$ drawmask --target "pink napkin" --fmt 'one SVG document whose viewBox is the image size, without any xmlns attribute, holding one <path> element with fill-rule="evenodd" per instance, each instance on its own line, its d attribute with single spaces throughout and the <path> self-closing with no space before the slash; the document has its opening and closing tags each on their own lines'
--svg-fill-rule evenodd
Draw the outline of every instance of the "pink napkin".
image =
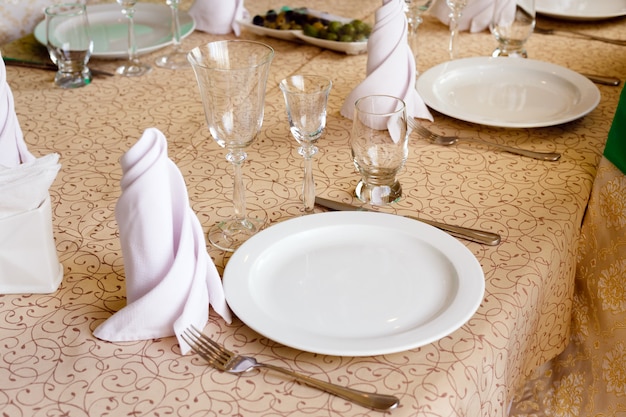
<svg viewBox="0 0 626 417">
<path fill-rule="evenodd" d="M 15 167 L 22 163 L 32 161 L 36 158 L 28 151 L 15 111 L 13 95 L 7 81 L 6 68 L 3 60 L 0 60 L 0 100 L 0 165 L 9 168 Z"/>
<path fill-rule="evenodd" d="M 231 322 L 231 313 L 226 303 L 220 276 L 207 251 L 202 227 L 197 217 L 189 205 L 187 192 L 183 177 L 175 164 L 168 158 L 166 138 L 159 130 L 152 128 L 146 130 L 140 139 L 121 159 L 123 174 L 121 182 L 122 194 L 116 206 L 116 214 L 125 266 L 127 305 L 120 310 L 95 329 L 94 334 L 98 338 L 114 342 L 149 339 L 176 335 L 183 355 L 191 349 L 179 335 L 192 324 L 201 330 L 206 325 L 209 313 L 209 303 L 227 322 Z"/>
<path fill-rule="evenodd" d="M 244 0 L 195 0 L 194 4 L 190 7 L 189 13 L 194 19 L 198 30 L 213 34 L 226 34 L 232 31 L 239 37 L 240 31 L 240 27 L 236 20 L 244 18 L 247 13 L 244 7 Z"/>
<path fill-rule="evenodd" d="M 408 116 L 433 120 L 431 115 L 415 88 L 416 70 L 415 60 L 407 41 L 408 26 L 404 10 L 404 0 L 383 0 L 383 6 L 376 11 L 375 18 L 375 23 L 368 41 L 368 55 L 366 71 L 367 77 L 348 95 L 341 109 L 341 114 L 346 117 L 352 119 L 354 111 L 354 104 L 359 98 L 369 95 L 389 95 L 403 99 L 406 105 Z"/>
<path fill-rule="evenodd" d="M 488 29 L 493 15 L 493 0 L 469 0 L 463 11 L 459 25 L 459 30 L 464 31 L 469 31 L 473 33 L 482 31 Z M 444 24 L 449 25 L 450 15 L 450 9 L 446 3 L 446 0 L 436 0 L 429 13 L 436 17 Z M 514 2 L 510 2 L 512 3 L 514 7 Z"/>
</svg>

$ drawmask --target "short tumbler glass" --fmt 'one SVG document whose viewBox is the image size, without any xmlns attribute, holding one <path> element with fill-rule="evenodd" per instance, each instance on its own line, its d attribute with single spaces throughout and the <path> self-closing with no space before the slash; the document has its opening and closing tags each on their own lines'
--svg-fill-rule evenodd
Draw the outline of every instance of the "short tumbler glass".
<svg viewBox="0 0 626 417">
<path fill-rule="evenodd" d="M 383 95 L 373 95 L 361 98 L 356 101 L 350 142 L 353 161 L 362 178 L 356 188 L 356 196 L 363 202 L 375 205 L 385 205 L 396 201 L 402 196 L 402 187 L 396 178 L 397 174 L 404 165 L 408 155 L 408 138 L 406 108 L 403 100 L 395 97 Z"/>
<path fill-rule="evenodd" d="M 45 9 L 45 15 L 47 47 L 51 60 L 59 67 L 55 77 L 55 84 L 63 88 L 75 88 L 90 84 L 92 76 L 87 64 L 93 51 L 93 43 L 89 31 L 89 24 L 85 5 L 74 3 L 50 6 Z"/>
<path fill-rule="evenodd" d="M 497 40 L 499 45 L 494 51 L 492 56 L 496 57 L 500 56 L 528 58 L 527 52 L 524 47 L 527 40 L 533 32 L 535 24 L 535 0 L 494 0 L 494 12 L 490 28 L 491 32 Z"/>
</svg>

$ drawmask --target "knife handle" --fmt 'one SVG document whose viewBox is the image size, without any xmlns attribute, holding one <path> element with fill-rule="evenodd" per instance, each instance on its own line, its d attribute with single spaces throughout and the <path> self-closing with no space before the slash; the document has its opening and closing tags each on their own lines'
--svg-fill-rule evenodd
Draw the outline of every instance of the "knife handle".
<svg viewBox="0 0 626 417">
<path fill-rule="evenodd" d="M 434 221 L 421 218 L 417 218 L 412 216 L 404 216 L 415 220 L 420 221 L 442 230 L 455 237 L 460 238 L 479 243 L 492 246 L 496 246 L 500 243 L 501 239 L 500 235 L 493 233 L 476 229 L 441 223 Z"/>
</svg>

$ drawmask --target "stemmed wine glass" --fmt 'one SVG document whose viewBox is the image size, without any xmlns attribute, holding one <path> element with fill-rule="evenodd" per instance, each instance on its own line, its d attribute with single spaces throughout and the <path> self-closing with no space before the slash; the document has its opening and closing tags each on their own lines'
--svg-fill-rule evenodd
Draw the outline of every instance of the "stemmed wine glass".
<svg viewBox="0 0 626 417">
<path fill-rule="evenodd" d="M 418 28 L 423 21 L 422 14 L 429 10 L 435 0 L 405 0 L 405 14 L 407 18 L 408 28 L 408 42 L 414 56 L 417 65 L 418 57 Z"/>
<path fill-rule="evenodd" d="M 315 188 L 312 169 L 312 157 L 317 153 L 318 149 L 315 145 L 321 136 L 326 124 L 326 109 L 328 97 L 332 86 L 332 81 L 325 77 L 313 75 L 295 75 L 282 80 L 279 85 L 284 96 L 291 133 L 300 145 L 299 152 L 304 158 L 304 176 L 302 189 L 304 209 L 307 213 L 314 209 L 315 194 Z"/>
<path fill-rule="evenodd" d="M 468 0 L 446 0 L 446 3 L 450 9 L 450 15 L 449 30 L 450 28 L 449 54 L 451 59 L 455 59 L 457 57 L 458 47 L 459 24 L 463 11 L 467 4 Z"/>
<path fill-rule="evenodd" d="M 140 62 L 136 55 L 136 45 L 134 25 L 134 15 L 135 11 L 134 7 L 138 0 L 116 0 L 122 7 L 122 13 L 128 18 L 128 62 L 116 68 L 116 73 L 123 76 L 140 76 L 150 71 L 151 67 L 148 65 Z"/>
<path fill-rule="evenodd" d="M 172 15 L 172 19 L 171 20 L 173 45 L 170 52 L 156 59 L 156 65 L 161 68 L 176 69 L 187 67 L 190 65 L 187 57 L 187 53 L 181 48 L 181 36 L 179 15 L 178 11 L 180 0 L 166 0 L 166 4 L 170 6 Z"/>
<path fill-rule="evenodd" d="M 213 42 L 193 49 L 187 55 L 197 79 L 207 124 L 212 137 L 219 145 L 227 150 L 226 159 L 233 164 L 234 172 L 234 182 L 233 195 L 234 217 L 218 223 L 209 230 L 208 237 L 211 244 L 225 251 L 233 251 L 263 227 L 262 220 L 247 217 L 246 213 L 245 196 L 241 168 L 247 156 L 244 149 L 253 142 L 261 128 L 264 114 L 264 103 L 267 78 L 274 51 L 271 47 L 259 42 L 236 40 L 226 40 Z"/>
</svg>

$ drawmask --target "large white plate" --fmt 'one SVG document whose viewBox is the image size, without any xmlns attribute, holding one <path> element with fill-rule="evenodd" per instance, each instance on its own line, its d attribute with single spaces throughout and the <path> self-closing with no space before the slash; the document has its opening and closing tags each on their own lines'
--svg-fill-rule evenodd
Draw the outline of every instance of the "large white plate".
<svg viewBox="0 0 626 417">
<path fill-rule="evenodd" d="M 223 280 L 227 300 L 234 313 L 251 328 L 270 339 L 294 348 L 315 353 L 345 356 L 366 356 L 404 351 L 433 342 L 451 333 L 469 320 L 481 303 L 484 293 L 484 275 L 478 261 L 464 245 L 444 232 L 417 221 L 389 214 L 366 212 L 329 212 L 300 217 L 274 225 L 254 236 L 236 251 L 227 264 Z"/>
<path fill-rule="evenodd" d="M 128 35 L 127 18 L 123 15 L 121 6 L 117 4 L 102 4 L 100 5 L 86 6 L 94 45 L 92 57 L 101 58 L 126 58 L 128 54 Z M 165 5 L 157 4 L 137 3 L 135 7 L 135 29 L 138 55 L 148 53 L 172 44 L 171 18 L 171 9 Z M 192 33 L 195 27 L 195 23 L 192 17 L 186 12 L 181 10 L 179 16 L 181 31 L 181 37 L 185 37 Z M 46 45 L 45 20 L 37 25 L 34 31 L 35 38 L 42 44 Z"/>
<path fill-rule="evenodd" d="M 622 16 L 626 16 L 626 0 L 536 0 L 536 12 L 556 18 L 571 20 L 578 20 L 587 21 L 604 19 Z"/>
<path fill-rule="evenodd" d="M 417 89 L 426 104 L 436 111 L 461 120 L 491 126 L 522 128 L 552 126 L 575 120 L 591 112 L 599 103 L 600 93 L 597 87 L 585 77 L 566 68 L 550 63 L 528 59 L 508 58 L 475 57 L 445 62 L 424 72 L 417 81 Z"/>
</svg>

